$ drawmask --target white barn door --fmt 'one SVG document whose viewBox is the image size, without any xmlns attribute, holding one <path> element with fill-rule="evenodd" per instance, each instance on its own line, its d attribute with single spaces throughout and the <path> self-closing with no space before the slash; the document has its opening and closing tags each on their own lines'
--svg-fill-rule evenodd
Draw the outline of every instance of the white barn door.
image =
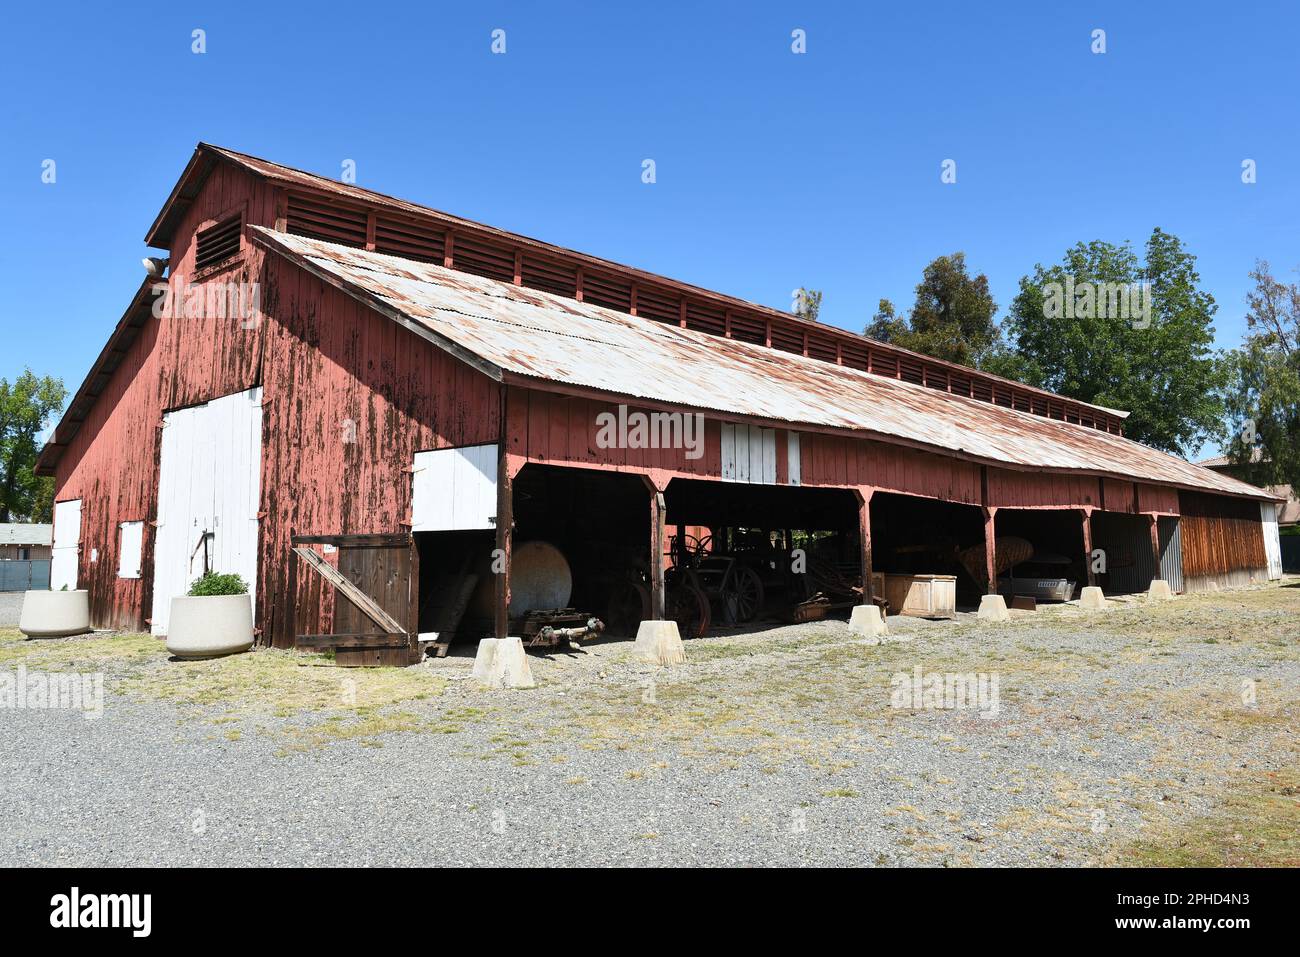
<svg viewBox="0 0 1300 957">
<path fill-rule="evenodd" d="M 458 530 L 494 529 L 497 510 L 497 482 L 498 452 L 496 443 L 481 445 L 420 452 L 414 454 L 413 471 L 412 532 Z"/>
<path fill-rule="evenodd" d="M 77 499 L 61 502 L 56 502 L 54 506 L 54 523 L 50 578 L 50 589 L 57 591 L 66 587 L 69 591 L 77 589 L 82 500 Z"/>
<path fill-rule="evenodd" d="M 192 582 L 207 570 L 239 574 L 249 586 L 251 597 L 256 589 L 262 422 L 261 389 L 257 388 L 165 414 L 161 443 L 157 527 L 154 555 L 154 581 L 151 629 L 154 634 L 166 634 L 171 598 L 186 594 Z"/>
<path fill-rule="evenodd" d="M 1269 580 L 1276 580 L 1282 578 L 1282 561 L 1279 528 L 1277 518 L 1277 506 L 1273 503 L 1261 503 L 1260 506 Z"/>
</svg>

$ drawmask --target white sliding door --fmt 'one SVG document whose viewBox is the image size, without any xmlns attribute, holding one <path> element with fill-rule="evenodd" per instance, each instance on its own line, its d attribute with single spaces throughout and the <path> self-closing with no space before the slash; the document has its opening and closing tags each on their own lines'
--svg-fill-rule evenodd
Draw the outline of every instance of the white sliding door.
<svg viewBox="0 0 1300 957">
<path fill-rule="evenodd" d="M 257 585 L 258 519 L 262 427 L 261 388 L 257 388 L 165 414 L 161 445 L 157 526 L 154 554 L 154 581 L 151 629 L 154 634 L 166 634 L 171 598 L 186 594 L 191 583 L 207 570 L 239 574 L 248 583 L 251 597 Z"/>
</svg>

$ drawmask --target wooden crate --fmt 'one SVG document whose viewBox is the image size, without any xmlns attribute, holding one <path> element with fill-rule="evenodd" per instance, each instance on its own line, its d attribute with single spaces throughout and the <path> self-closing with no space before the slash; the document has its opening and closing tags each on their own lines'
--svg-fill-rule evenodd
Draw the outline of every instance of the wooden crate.
<svg viewBox="0 0 1300 957">
<path fill-rule="evenodd" d="M 956 614 L 956 577 L 948 575 L 912 575 L 885 573 L 874 573 L 873 578 L 873 591 L 887 600 L 889 613 L 929 618 L 954 618 Z"/>
</svg>

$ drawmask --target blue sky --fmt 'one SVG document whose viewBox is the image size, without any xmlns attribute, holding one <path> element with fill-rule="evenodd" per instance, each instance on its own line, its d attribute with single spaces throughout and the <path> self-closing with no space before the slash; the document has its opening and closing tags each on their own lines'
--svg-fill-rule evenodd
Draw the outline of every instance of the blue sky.
<svg viewBox="0 0 1300 957">
<path fill-rule="evenodd" d="M 1104 3 L 924 4 L 695 3 L 601 4 L 555 3 L 271 5 L 230 2 L 218 6 L 155 4 L 140 8 L 22 4 L 9 9 L 0 54 L 3 97 L 0 202 L 7 228 L 0 235 L 0 377 L 31 367 L 77 387 L 142 276 L 143 235 L 200 139 L 331 176 L 354 159 L 360 185 L 780 308 L 801 283 L 824 290 L 823 321 L 860 331 L 882 296 L 905 308 L 924 265 L 937 255 L 963 250 L 972 269 L 988 274 L 1002 316 L 1021 276 L 1080 240 L 1143 241 L 1156 225 L 1181 237 L 1198 257 L 1203 284 L 1219 301 L 1218 342 L 1229 347 L 1240 339 L 1249 271 L 1258 256 L 1287 276 L 1300 264 L 1296 36 L 1300 13 L 1289 4 Z M 1257 161 L 1258 183 L 1242 185 L 1241 161 Z M 806 30 L 807 53 L 791 53 L 791 30 Z M 957 184 L 939 181 L 944 159 L 957 161 Z M 491 53 L 491 31 L 506 30 L 506 54 Z M 1105 29 L 1107 53 L 1092 54 L 1090 33 Z M 195 28 L 207 31 L 207 53 L 190 52 Z M 44 159 L 57 162 L 57 183 L 40 182 Z M 657 183 L 640 182 L 645 158 L 656 160 Z"/>
</svg>

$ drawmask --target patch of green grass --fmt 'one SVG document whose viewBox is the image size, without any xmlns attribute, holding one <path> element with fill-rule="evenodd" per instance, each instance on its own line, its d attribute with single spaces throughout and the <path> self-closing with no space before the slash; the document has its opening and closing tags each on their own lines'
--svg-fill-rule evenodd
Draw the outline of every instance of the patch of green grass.
<svg viewBox="0 0 1300 957">
<path fill-rule="evenodd" d="M 262 649 L 220 658 L 190 661 L 173 661 L 160 640 L 148 634 L 117 634 L 67 639 L 26 640 L 18 631 L 1 631 L 0 636 L 0 668 L 25 664 L 29 670 L 103 672 L 108 688 L 129 698 L 170 702 L 187 710 L 186 717 L 220 725 L 234 725 L 267 716 L 307 720 L 292 727 L 275 732 L 288 738 L 287 751 L 301 751 L 338 741 L 359 740 L 366 746 L 379 746 L 382 733 L 416 730 L 432 733 L 458 733 L 466 722 L 481 720 L 490 712 L 486 708 L 458 707 L 441 714 L 425 704 L 441 694 L 448 682 L 420 668 L 338 669 L 330 656 L 279 649 Z M 244 731 L 234 726 L 224 734 L 229 741 L 241 740 Z"/>
<path fill-rule="evenodd" d="M 1164 830 L 1159 835 L 1134 842 L 1120 849 L 1114 862 L 1123 866 L 1158 867 L 1300 867 L 1300 771 L 1291 768 L 1254 779 L 1237 782 L 1228 792 L 1220 807 L 1210 814 Z"/>
</svg>

